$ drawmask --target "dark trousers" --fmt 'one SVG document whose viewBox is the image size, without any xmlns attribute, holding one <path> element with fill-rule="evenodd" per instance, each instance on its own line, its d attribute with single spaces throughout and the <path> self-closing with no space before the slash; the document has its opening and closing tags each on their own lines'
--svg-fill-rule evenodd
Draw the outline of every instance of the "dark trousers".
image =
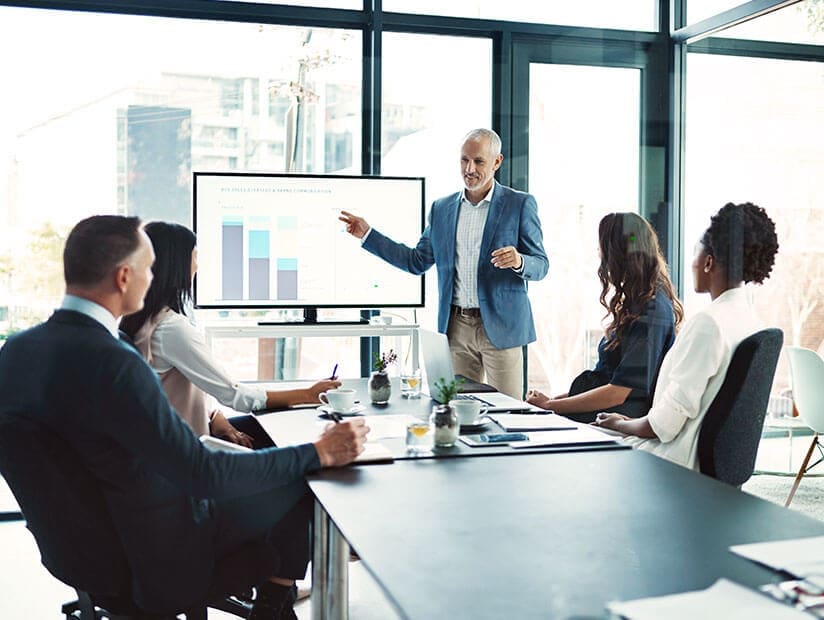
<svg viewBox="0 0 824 620">
<path fill-rule="evenodd" d="M 263 553 L 271 553 L 275 568 L 272 576 L 290 579 L 300 579 L 305 576 L 311 552 L 310 532 L 313 515 L 313 498 L 303 479 L 284 486 L 260 494 L 216 502 L 215 508 L 217 521 L 216 544 L 218 558 L 232 553 L 243 545 L 249 543 L 260 544 L 263 548 Z"/>
</svg>

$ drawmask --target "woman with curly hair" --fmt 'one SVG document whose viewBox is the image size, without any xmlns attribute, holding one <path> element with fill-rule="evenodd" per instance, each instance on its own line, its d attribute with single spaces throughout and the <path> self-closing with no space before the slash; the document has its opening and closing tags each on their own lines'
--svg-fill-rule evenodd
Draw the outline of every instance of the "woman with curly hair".
<svg viewBox="0 0 824 620">
<path fill-rule="evenodd" d="M 778 244 L 774 223 L 762 208 L 750 203 L 738 204 L 728 203 L 711 219 L 711 223 L 696 246 L 692 267 L 695 291 L 710 294 L 712 303 L 687 322 L 663 362 L 652 407 L 647 415 L 638 419 L 631 419 L 619 413 L 600 413 L 594 424 L 629 435 L 628 441 L 635 446 L 689 468 L 698 470 L 697 439 L 703 418 L 722 385 L 733 353 L 740 341 L 762 329 L 748 298 L 748 291 L 741 285 L 749 282 L 762 283 L 768 276 L 773 266 Z"/>
<path fill-rule="evenodd" d="M 643 416 L 650 408 L 657 375 L 662 359 L 674 341 L 676 328 L 683 318 L 682 306 L 677 298 L 654 230 L 645 219 L 634 213 L 614 213 L 604 216 L 599 225 L 600 264 L 598 274 L 602 287 L 600 299 L 610 321 L 598 346 L 598 362 L 594 370 L 584 372 L 575 379 L 567 393 L 551 398 L 533 388 L 527 394 L 527 402 L 583 422 L 592 422 L 599 411 L 615 411 L 632 418 Z"/>
</svg>

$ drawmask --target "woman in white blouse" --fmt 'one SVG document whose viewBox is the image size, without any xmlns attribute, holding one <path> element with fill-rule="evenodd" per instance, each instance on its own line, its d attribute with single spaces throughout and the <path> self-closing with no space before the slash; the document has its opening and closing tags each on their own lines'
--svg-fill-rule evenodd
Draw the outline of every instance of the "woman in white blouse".
<svg viewBox="0 0 824 620">
<path fill-rule="evenodd" d="M 697 439 L 703 417 L 723 383 L 733 352 L 741 341 L 762 328 L 749 302 L 748 292 L 742 285 L 749 282 L 762 283 L 770 274 L 778 248 L 775 225 L 763 209 L 750 203 L 736 205 L 729 202 L 711 219 L 711 223 L 696 246 L 692 268 L 695 292 L 710 293 L 712 303 L 685 323 L 674 344 L 663 360 L 651 409 L 645 417 L 631 419 L 616 413 L 599 413 L 594 424 L 624 433 L 635 447 L 646 450 L 688 468 L 698 469 Z"/>
<path fill-rule="evenodd" d="M 121 320 L 120 328 L 133 339 L 137 347 L 157 373 L 173 407 L 198 435 L 209 433 L 249 447 L 254 443 L 249 435 L 237 429 L 218 411 L 207 412 L 205 393 L 211 395 L 220 403 L 237 411 L 250 412 L 261 409 L 284 408 L 298 404 L 318 402 L 318 394 L 341 385 L 335 378 L 318 382 L 306 389 L 268 391 L 253 385 L 235 382 L 213 358 L 203 335 L 193 324 L 186 310 L 191 307 L 193 277 L 197 270 L 196 237 L 191 230 L 178 224 L 152 221 L 143 228 L 153 243 L 156 259 L 152 268 L 154 276 L 142 310 Z"/>
</svg>

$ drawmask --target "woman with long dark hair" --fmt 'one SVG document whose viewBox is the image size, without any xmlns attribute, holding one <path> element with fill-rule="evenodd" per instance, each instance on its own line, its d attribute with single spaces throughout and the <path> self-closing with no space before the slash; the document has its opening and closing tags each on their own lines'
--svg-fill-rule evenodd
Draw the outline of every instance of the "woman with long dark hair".
<svg viewBox="0 0 824 620">
<path fill-rule="evenodd" d="M 268 408 L 283 408 L 298 404 L 319 402 L 317 394 L 340 385 L 338 380 L 323 380 L 305 389 L 268 391 L 253 385 L 234 382 L 214 359 L 202 334 L 194 326 L 191 318 L 192 280 L 197 270 L 196 234 L 184 226 L 175 223 L 151 222 L 143 228 L 152 242 L 156 257 L 152 270 L 154 278 L 146 296 L 142 310 L 121 320 L 120 328 L 133 339 L 137 347 L 157 373 L 173 407 L 198 435 L 209 433 L 246 446 L 252 446 L 251 437 L 233 426 L 218 409 L 207 413 L 205 394 L 209 394 L 222 404 L 237 411 L 248 412 Z"/>
<path fill-rule="evenodd" d="M 663 362 L 652 408 L 641 419 L 631 419 L 617 413 L 600 413 L 594 424 L 628 434 L 630 444 L 689 468 L 698 470 L 697 437 L 703 418 L 723 383 L 733 354 L 739 343 L 762 328 L 751 306 L 748 293 L 743 284 L 751 282 L 760 284 L 770 275 L 778 249 L 778 242 L 774 223 L 763 209 L 751 203 L 738 204 L 728 203 L 711 219 L 711 224 L 696 245 L 692 267 L 695 292 L 709 293 L 712 303 L 687 322 Z"/>
<path fill-rule="evenodd" d="M 651 404 L 657 375 L 662 359 L 674 341 L 676 329 L 683 317 L 683 309 L 676 295 L 654 230 L 645 219 L 634 213 L 611 213 L 602 218 L 599 225 L 599 241 L 600 263 L 598 274 L 601 284 L 600 304 L 606 309 L 609 322 L 598 346 L 598 361 L 595 369 L 585 371 L 574 380 L 568 392 L 552 398 L 532 388 L 527 394 L 527 402 L 583 422 L 593 421 L 597 412 L 607 410 L 619 412 L 630 417 L 644 416 Z"/>
</svg>

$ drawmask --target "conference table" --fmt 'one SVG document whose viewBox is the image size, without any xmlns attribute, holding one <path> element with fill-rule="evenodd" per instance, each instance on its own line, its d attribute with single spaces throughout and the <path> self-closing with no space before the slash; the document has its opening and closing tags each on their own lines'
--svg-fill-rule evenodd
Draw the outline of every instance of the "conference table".
<svg viewBox="0 0 824 620">
<path fill-rule="evenodd" d="M 545 452 L 489 452 L 481 450 L 447 458 L 424 458 L 323 470 L 307 478 L 316 500 L 314 538 L 312 610 L 314 619 L 348 618 L 347 574 L 350 545 L 401 618 L 603 618 L 607 602 L 704 589 L 723 577 L 752 588 L 788 577 L 732 554 L 727 548 L 735 544 L 824 535 L 824 524 L 643 452 L 631 450 L 561 450 Z"/>
</svg>

